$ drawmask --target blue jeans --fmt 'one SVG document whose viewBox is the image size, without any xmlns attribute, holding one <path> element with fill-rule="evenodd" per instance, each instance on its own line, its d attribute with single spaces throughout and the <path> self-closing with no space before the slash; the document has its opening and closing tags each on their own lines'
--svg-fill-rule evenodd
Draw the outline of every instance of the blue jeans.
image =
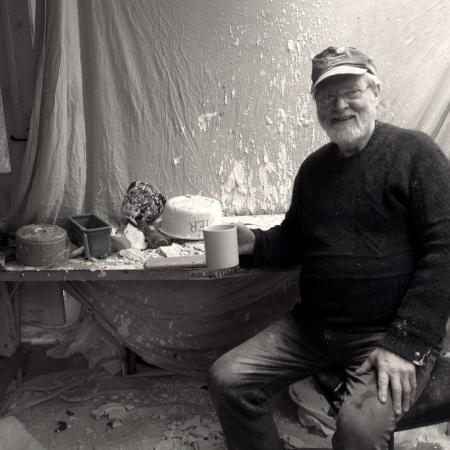
<svg viewBox="0 0 450 450">
<path fill-rule="evenodd" d="M 362 375 L 356 375 L 355 371 L 378 344 L 386 331 L 362 329 L 338 331 L 316 325 L 298 324 L 290 315 L 273 324 L 252 338 L 220 357 L 211 367 L 209 373 L 209 388 L 225 437 L 228 450 L 282 450 L 283 446 L 274 422 L 268 400 L 278 391 L 297 381 L 330 367 L 344 368 L 347 376 L 345 399 L 337 418 L 337 428 L 333 438 L 333 450 L 356 450 L 385 449 L 400 417 L 395 415 L 390 397 L 384 405 L 378 400 L 375 370 Z M 437 354 L 432 356 L 425 367 L 416 368 L 417 388 L 417 398 L 426 386 L 435 363 Z"/>
</svg>

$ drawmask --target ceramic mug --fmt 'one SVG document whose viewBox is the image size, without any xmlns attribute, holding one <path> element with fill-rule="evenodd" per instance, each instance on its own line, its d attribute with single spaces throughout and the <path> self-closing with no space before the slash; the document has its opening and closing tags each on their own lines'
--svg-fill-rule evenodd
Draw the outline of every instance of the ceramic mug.
<svg viewBox="0 0 450 450">
<path fill-rule="evenodd" d="M 210 269 L 225 269 L 235 267 L 239 265 L 239 260 L 237 234 L 237 229 L 235 225 L 226 224 L 209 226 L 203 230 L 206 259 L 206 266 Z"/>
</svg>

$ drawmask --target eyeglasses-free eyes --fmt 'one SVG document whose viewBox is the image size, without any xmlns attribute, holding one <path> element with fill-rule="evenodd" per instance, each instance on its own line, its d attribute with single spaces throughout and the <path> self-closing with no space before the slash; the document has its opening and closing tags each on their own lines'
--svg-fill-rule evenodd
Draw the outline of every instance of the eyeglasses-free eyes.
<svg viewBox="0 0 450 450">
<path fill-rule="evenodd" d="M 323 106 L 329 106 L 334 105 L 340 95 L 346 102 L 350 102 L 357 99 L 361 98 L 362 94 L 369 88 L 369 85 L 366 89 L 362 89 L 358 88 L 346 90 L 332 94 L 323 93 L 319 93 L 315 95 L 315 99 L 317 103 Z"/>
</svg>

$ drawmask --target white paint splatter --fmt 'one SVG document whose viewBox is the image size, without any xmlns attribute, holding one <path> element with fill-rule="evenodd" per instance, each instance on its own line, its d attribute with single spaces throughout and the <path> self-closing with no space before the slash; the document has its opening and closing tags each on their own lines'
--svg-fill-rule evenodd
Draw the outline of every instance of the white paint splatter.
<svg viewBox="0 0 450 450">
<path fill-rule="evenodd" d="M 206 113 L 199 116 L 197 120 L 197 124 L 201 132 L 206 132 L 207 125 L 208 125 L 212 118 L 218 115 L 220 113 L 216 112 L 212 112 L 214 113 Z"/>
<path fill-rule="evenodd" d="M 281 108 L 280 107 L 277 111 L 276 116 L 277 120 L 281 122 L 286 122 L 287 116 L 286 112 Z"/>
<path fill-rule="evenodd" d="M 277 161 L 281 177 L 283 178 L 286 173 L 287 169 L 287 154 L 286 147 L 284 143 L 280 142 L 279 144 L 280 150 L 278 153 L 278 161 Z"/>
<path fill-rule="evenodd" d="M 287 81 L 285 76 L 282 77 L 284 78 L 282 78 L 280 83 L 281 85 L 281 98 L 284 98 L 284 94 Z"/>
<path fill-rule="evenodd" d="M 127 318 L 122 321 L 122 322 L 117 328 L 118 333 L 123 336 L 125 337 L 129 336 L 129 326 L 131 323 L 131 319 L 129 318 Z"/>
<path fill-rule="evenodd" d="M 231 213 L 235 213 L 244 209 L 249 195 L 247 184 L 245 167 L 243 161 L 234 161 L 233 168 L 226 182 L 222 187 L 222 205 L 227 205 L 227 212 Z"/>
</svg>

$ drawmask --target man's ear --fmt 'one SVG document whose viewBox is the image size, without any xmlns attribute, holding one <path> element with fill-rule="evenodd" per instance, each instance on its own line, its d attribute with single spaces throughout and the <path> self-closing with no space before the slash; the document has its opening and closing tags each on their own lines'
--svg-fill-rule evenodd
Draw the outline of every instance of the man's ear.
<svg viewBox="0 0 450 450">
<path fill-rule="evenodd" d="M 381 101 L 381 97 L 380 94 L 381 90 L 381 86 L 379 84 L 375 84 L 377 85 L 372 86 L 371 90 L 372 90 L 374 97 L 374 103 L 377 108 L 378 108 Z"/>
<path fill-rule="evenodd" d="M 376 84 L 372 89 L 373 92 L 375 97 L 379 98 L 381 90 L 381 88 L 380 84 Z"/>
</svg>

